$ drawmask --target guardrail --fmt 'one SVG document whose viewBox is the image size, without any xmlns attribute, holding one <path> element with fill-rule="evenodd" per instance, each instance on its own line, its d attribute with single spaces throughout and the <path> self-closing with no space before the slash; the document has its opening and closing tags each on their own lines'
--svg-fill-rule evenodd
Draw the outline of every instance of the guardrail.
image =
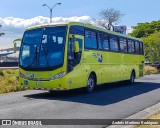
<svg viewBox="0 0 160 128">
<path fill-rule="evenodd" d="M 18 67 L 18 62 L 0 62 L 0 67 Z"/>
<path fill-rule="evenodd" d="M 0 67 L 1 70 L 6 69 L 18 69 L 20 67 Z"/>
</svg>

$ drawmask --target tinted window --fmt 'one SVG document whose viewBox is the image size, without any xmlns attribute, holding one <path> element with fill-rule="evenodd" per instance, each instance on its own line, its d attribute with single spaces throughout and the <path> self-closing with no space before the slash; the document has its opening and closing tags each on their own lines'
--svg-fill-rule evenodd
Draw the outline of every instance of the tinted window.
<svg viewBox="0 0 160 128">
<path fill-rule="evenodd" d="M 123 52 L 127 52 L 127 40 L 124 38 L 119 38 L 120 47 L 120 51 Z"/>
<path fill-rule="evenodd" d="M 111 36 L 109 37 L 110 45 L 110 50 L 115 51 L 119 51 L 118 46 L 118 42 L 117 37 L 113 36 Z"/>
<path fill-rule="evenodd" d="M 108 35 L 105 33 L 100 33 L 99 36 L 99 49 L 109 50 L 109 46 Z"/>
<path fill-rule="evenodd" d="M 139 42 L 136 41 L 135 44 L 135 53 L 139 54 L 140 52 Z"/>
<path fill-rule="evenodd" d="M 135 53 L 134 42 L 133 40 L 128 40 L 128 52 L 131 53 Z"/>
<path fill-rule="evenodd" d="M 91 32 L 89 31 L 85 31 L 85 48 L 92 48 L 91 41 Z"/>
<path fill-rule="evenodd" d="M 84 27 L 80 26 L 79 26 L 73 25 L 75 26 L 71 26 L 70 29 L 70 34 L 84 35 Z"/>
<path fill-rule="evenodd" d="M 105 50 L 109 50 L 109 44 L 108 35 L 107 34 L 103 34 L 103 49 Z"/>
<path fill-rule="evenodd" d="M 140 43 L 140 54 L 144 54 L 143 49 L 143 45 L 141 41 Z"/>
<path fill-rule="evenodd" d="M 88 48 L 97 49 L 97 45 L 96 32 L 92 31 L 90 31 L 86 30 L 85 33 L 85 48 Z"/>
<path fill-rule="evenodd" d="M 103 49 L 102 44 L 103 46 L 103 34 L 102 33 L 98 33 L 98 49 Z"/>
<path fill-rule="evenodd" d="M 42 71 L 52 70 L 57 67 L 63 65 L 64 49 L 66 38 L 66 26 L 58 26 L 56 27 L 48 27 L 30 30 L 26 31 L 24 34 L 21 46 L 21 53 L 23 54 L 20 54 L 20 66 L 22 66 L 24 68 L 34 70 L 44 70 Z"/>
<path fill-rule="evenodd" d="M 97 45 L 96 32 L 91 32 L 91 36 L 92 48 L 97 49 Z"/>
</svg>

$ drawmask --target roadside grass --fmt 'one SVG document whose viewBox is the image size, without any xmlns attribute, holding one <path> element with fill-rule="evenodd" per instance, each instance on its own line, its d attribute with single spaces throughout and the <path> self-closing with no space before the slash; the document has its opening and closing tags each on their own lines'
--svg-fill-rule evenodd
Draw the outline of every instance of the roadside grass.
<svg viewBox="0 0 160 128">
<path fill-rule="evenodd" d="M 140 125 L 138 126 L 136 127 L 138 128 L 160 128 L 160 125 Z M 160 111 L 159 113 L 150 117 L 149 119 L 160 119 Z"/>
<path fill-rule="evenodd" d="M 9 70 L 0 70 L 0 94 L 5 93 L 20 91 L 25 90 L 25 89 L 24 87 L 19 85 L 18 78 L 18 70 L 13 70 L 7 69 Z"/>
<path fill-rule="evenodd" d="M 156 74 L 158 73 L 158 69 L 152 66 L 144 66 L 144 73 L 145 75 Z"/>
</svg>

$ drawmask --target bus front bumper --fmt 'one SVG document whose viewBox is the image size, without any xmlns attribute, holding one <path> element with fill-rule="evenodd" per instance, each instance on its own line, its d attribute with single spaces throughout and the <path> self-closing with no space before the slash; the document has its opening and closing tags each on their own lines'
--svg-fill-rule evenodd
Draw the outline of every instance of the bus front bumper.
<svg viewBox="0 0 160 128">
<path fill-rule="evenodd" d="M 25 87 L 25 88 L 37 90 L 53 90 L 57 91 L 64 90 L 68 90 L 68 89 L 65 83 L 65 80 L 60 79 L 47 81 L 35 81 L 22 78 L 19 79 L 20 85 L 21 85 Z"/>
</svg>

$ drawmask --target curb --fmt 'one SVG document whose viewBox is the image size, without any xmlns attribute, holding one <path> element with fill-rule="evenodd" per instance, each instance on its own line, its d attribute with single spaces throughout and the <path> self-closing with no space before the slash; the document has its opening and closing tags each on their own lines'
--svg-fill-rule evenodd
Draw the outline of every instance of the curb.
<svg viewBox="0 0 160 128">
<path fill-rule="evenodd" d="M 160 112 L 160 103 L 158 103 L 154 105 L 141 111 L 134 114 L 124 119 L 146 119 L 153 115 L 154 115 L 159 112 Z M 105 128 L 134 128 L 138 125 L 111 125 L 107 127 Z"/>
</svg>

